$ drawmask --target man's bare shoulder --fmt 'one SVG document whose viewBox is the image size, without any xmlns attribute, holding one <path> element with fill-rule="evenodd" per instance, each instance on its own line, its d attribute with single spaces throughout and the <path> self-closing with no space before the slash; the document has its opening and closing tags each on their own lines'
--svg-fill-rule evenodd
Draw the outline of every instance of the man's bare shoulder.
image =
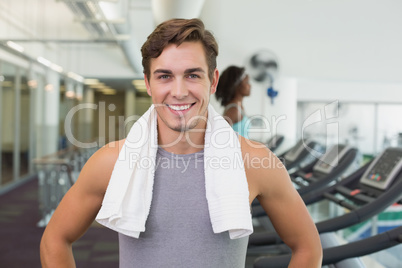
<svg viewBox="0 0 402 268">
<path fill-rule="evenodd" d="M 107 144 L 102 147 L 99 151 L 101 151 L 102 154 L 111 153 L 119 153 L 124 144 L 126 139 L 122 139 L 120 140 L 114 141 Z"/>
<path fill-rule="evenodd" d="M 86 163 L 83 168 L 77 181 L 78 184 L 90 185 L 94 186 L 95 185 L 99 186 L 98 190 L 102 192 L 105 191 L 110 179 L 113 169 L 125 140 L 124 139 L 117 141 L 111 142 L 102 147 L 93 154 Z"/>
<path fill-rule="evenodd" d="M 269 157 L 275 157 L 275 155 L 263 144 L 259 142 L 247 139 L 241 136 L 239 136 L 239 141 L 240 141 L 243 158 L 258 159 L 263 159 Z"/>
<path fill-rule="evenodd" d="M 108 166 L 111 165 L 115 166 L 114 165 L 119 155 L 119 153 L 123 145 L 124 145 L 125 139 L 121 139 L 123 140 L 114 141 L 107 144 L 102 147 L 97 151 L 94 154 L 90 159 L 92 161 L 88 161 L 88 164 L 103 164 Z"/>
<path fill-rule="evenodd" d="M 256 195 L 260 195 L 267 192 L 271 189 L 275 189 L 283 183 L 288 175 L 287 171 L 283 164 L 264 144 L 241 137 L 240 138 L 243 160 L 250 191 Z"/>
</svg>

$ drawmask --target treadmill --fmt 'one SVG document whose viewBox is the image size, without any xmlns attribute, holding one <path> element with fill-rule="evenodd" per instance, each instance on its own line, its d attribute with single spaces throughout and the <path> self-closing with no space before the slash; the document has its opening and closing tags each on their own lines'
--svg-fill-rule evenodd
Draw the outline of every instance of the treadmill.
<svg viewBox="0 0 402 268">
<path fill-rule="evenodd" d="M 358 150 L 350 146 L 341 144 L 336 144 L 331 147 L 323 156 L 310 164 L 291 174 L 290 177 L 297 190 L 302 197 L 308 193 L 322 188 L 337 180 L 350 169 L 355 161 L 358 154 Z M 264 210 L 261 206 L 257 206 L 258 202 L 253 202 L 253 212 L 252 210 L 253 217 L 258 217 L 267 216 Z"/>
<path fill-rule="evenodd" d="M 341 175 L 345 173 L 350 166 L 355 162 L 358 151 L 357 149 L 347 145 L 341 144 L 336 144 L 331 147 L 323 156 L 318 159 L 313 166 L 309 165 L 292 174 L 291 179 L 300 195 L 303 195 L 315 190 L 319 189 L 338 179 Z"/>
<path fill-rule="evenodd" d="M 312 150 L 320 152 L 323 150 L 321 145 L 315 141 L 311 139 L 305 140 L 301 139 L 296 143 L 297 144 L 279 156 L 278 157 L 284 164 L 288 171 L 290 171 L 295 168 L 299 168 L 302 166 L 308 165 L 312 162 L 317 160 L 315 156 L 309 152 Z"/>
<path fill-rule="evenodd" d="M 396 202 L 401 203 L 402 191 L 402 148 L 390 147 L 385 150 L 374 159 L 347 177 L 327 189 L 316 191 L 304 196 L 303 200 L 308 204 L 323 200 L 328 200 L 350 211 L 349 212 L 337 217 L 315 223 L 320 234 L 339 230 L 367 220 L 381 212 L 391 205 Z M 252 234 L 249 240 L 249 248 L 271 245 L 280 245 L 282 242 L 279 237 L 275 232 L 260 233 Z M 285 259 L 284 255 L 274 257 L 260 257 L 256 263 L 255 267 L 277 267 L 273 265 L 277 259 Z M 400 228 L 396 231 L 391 233 L 400 239 Z M 329 253 L 325 254 L 323 263 L 329 263 L 328 259 Z M 342 259 L 344 255 L 337 252 L 335 253 L 339 255 L 336 259 Z M 353 256 L 353 250 L 348 247 L 349 255 Z M 325 252 L 334 252 L 331 248 L 327 248 Z M 288 247 L 282 244 L 281 250 Z M 384 235 L 379 235 L 379 239 L 383 239 Z M 355 252 L 360 252 L 358 247 Z M 394 240 L 390 238 L 394 242 L 390 243 L 396 244 Z M 288 255 L 288 262 L 290 259 L 290 255 Z M 374 237 L 372 240 L 378 241 Z"/>
<path fill-rule="evenodd" d="M 328 265 L 337 264 L 343 262 L 342 267 L 356 268 L 356 266 L 347 266 L 344 261 L 353 258 L 360 257 L 381 251 L 402 244 L 402 225 L 385 232 L 354 242 L 323 249 L 323 258 L 322 265 Z M 267 257 L 260 257 L 254 262 L 253 267 L 257 268 L 270 267 L 274 268 L 287 267 L 290 261 L 291 255 L 288 254 L 284 255 L 266 258 Z"/>
</svg>

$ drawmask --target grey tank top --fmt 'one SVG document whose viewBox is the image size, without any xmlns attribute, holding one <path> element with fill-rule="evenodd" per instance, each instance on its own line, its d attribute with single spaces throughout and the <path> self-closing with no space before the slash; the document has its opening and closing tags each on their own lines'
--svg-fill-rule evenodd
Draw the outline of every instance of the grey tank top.
<svg viewBox="0 0 402 268">
<path fill-rule="evenodd" d="M 153 190 L 153 197 L 150 212 L 146 224 L 146 229 L 138 239 L 129 237 L 119 233 L 119 248 L 120 268 L 136 267 L 140 268 L 145 267 L 155 268 L 159 267 L 224 268 L 231 268 L 244 267 L 248 241 L 248 237 L 237 239 L 230 239 L 228 232 L 215 234 L 212 229 L 205 192 L 204 161 L 204 152 L 184 155 L 176 155 L 159 148 L 156 159 L 156 169 Z"/>
</svg>

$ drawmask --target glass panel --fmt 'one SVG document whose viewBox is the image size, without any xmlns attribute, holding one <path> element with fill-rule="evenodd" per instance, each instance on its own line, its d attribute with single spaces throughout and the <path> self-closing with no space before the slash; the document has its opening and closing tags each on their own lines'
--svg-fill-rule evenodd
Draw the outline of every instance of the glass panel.
<svg viewBox="0 0 402 268">
<path fill-rule="evenodd" d="M 356 147 L 361 153 L 371 155 L 375 153 L 374 139 L 375 135 L 375 104 L 339 103 L 336 102 L 332 103 L 311 103 L 305 102 L 298 105 L 298 137 L 301 137 L 302 130 L 305 137 L 310 137 L 318 141 L 324 145 L 330 145 L 336 143 L 342 143 L 349 144 Z"/>
<path fill-rule="evenodd" d="M 6 62 L 2 62 L 1 75 L 3 78 L 2 85 L 2 92 L 1 107 L 2 111 L 1 126 L 1 148 L 2 160 L 1 181 L 2 185 L 9 183 L 13 180 L 13 153 L 15 137 L 14 129 L 15 115 L 15 81 L 16 67 Z"/>
<path fill-rule="evenodd" d="M 66 133 L 64 127 L 65 119 L 70 108 L 71 104 L 71 99 L 70 99 L 65 96 L 66 94 L 66 86 L 63 78 L 60 81 L 60 96 L 59 117 L 59 139 L 58 150 L 64 149 L 68 147 L 66 136 Z"/>
<path fill-rule="evenodd" d="M 20 102 L 21 100 L 20 111 L 20 128 L 19 126 L 20 134 L 20 176 L 24 176 L 29 172 L 30 136 L 30 120 L 31 120 L 30 116 L 31 92 L 29 87 L 27 78 L 26 73 L 22 70 L 21 81 L 21 95 Z"/>
<path fill-rule="evenodd" d="M 349 103 L 347 104 L 341 104 L 339 111 L 340 131 L 340 140 L 342 140 L 346 143 L 356 147 L 361 153 L 367 155 L 371 155 L 375 154 L 375 145 L 374 147 L 375 139 L 375 116 L 376 110 L 374 104 L 361 104 Z"/>
<path fill-rule="evenodd" d="M 399 118 L 402 113 L 402 105 L 392 104 L 386 105 L 388 104 L 382 104 L 378 106 L 378 124 L 377 147 L 377 151 L 379 152 L 390 146 L 398 146 L 402 147 L 402 123 Z"/>
<path fill-rule="evenodd" d="M 125 135 L 124 128 L 120 125 L 124 118 L 125 94 L 123 91 L 118 91 L 112 95 L 108 95 L 101 92 L 95 92 L 95 102 L 98 108 L 96 111 L 97 115 L 95 119 L 94 125 L 96 129 L 94 132 L 96 137 L 98 135 L 99 146 L 103 146 L 103 145 L 116 140 L 123 139 Z"/>
<path fill-rule="evenodd" d="M 82 142 L 78 134 L 79 126 L 79 115 L 81 112 L 81 110 L 75 110 L 79 102 L 76 95 L 75 86 L 74 82 L 66 80 L 60 80 L 60 102 L 59 125 L 59 150 L 71 146 L 73 141 L 68 140 L 66 132 L 66 127 L 70 129 L 67 130 L 72 132 L 73 138 L 81 142 Z M 67 122 L 67 126 L 65 126 L 67 116 L 71 110 L 73 113 L 73 115 L 70 122 Z"/>
<path fill-rule="evenodd" d="M 320 133 L 326 130 L 323 125 L 319 124 L 318 120 L 314 120 L 317 114 L 322 110 L 326 103 L 322 102 L 311 103 L 309 102 L 298 103 L 297 120 L 297 135 L 298 139 L 304 137 L 311 137 L 315 133 Z M 317 135 L 313 138 L 317 140 Z M 309 118 L 312 122 L 308 122 Z M 313 121 L 317 121 L 316 123 L 312 123 Z"/>
</svg>

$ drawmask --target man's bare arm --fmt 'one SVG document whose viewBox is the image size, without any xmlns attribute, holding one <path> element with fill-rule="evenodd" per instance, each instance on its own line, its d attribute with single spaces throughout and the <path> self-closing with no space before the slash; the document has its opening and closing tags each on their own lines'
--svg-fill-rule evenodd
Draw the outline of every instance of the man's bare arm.
<svg viewBox="0 0 402 268">
<path fill-rule="evenodd" d="M 314 223 L 303 201 L 291 182 L 287 171 L 279 159 L 271 152 L 267 148 L 263 148 L 259 144 L 259 148 L 255 148 L 258 144 L 243 139 L 242 144 L 243 155 L 248 152 L 250 161 L 254 158 L 254 162 L 245 163 L 250 193 L 250 202 L 256 197 L 268 215 L 275 229 L 283 241 L 289 246 L 292 251 L 292 258 L 289 267 L 321 267 L 322 257 L 322 248 L 318 232 Z"/>
<path fill-rule="evenodd" d="M 63 198 L 53 215 L 46 228 L 42 237 L 40 248 L 41 262 L 43 267 L 75 267 L 75 263 L 72 251 L 72 243 L 81 237 L 87 230 L 93 222 L 100 208 L 114 165 L 117 159 L 120 147 L 123 142 L 115 142 L 107 145 L 96 152 L 87 162 L 80 173 L 79 177 L 75 183 Z"/>
</svg>

